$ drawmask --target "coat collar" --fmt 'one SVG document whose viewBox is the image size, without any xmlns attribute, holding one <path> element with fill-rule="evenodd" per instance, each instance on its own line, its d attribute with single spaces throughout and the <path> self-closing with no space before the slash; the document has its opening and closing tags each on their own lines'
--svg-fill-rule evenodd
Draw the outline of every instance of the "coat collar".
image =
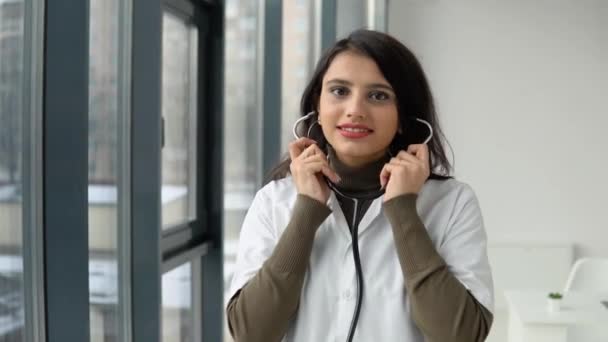
<svg viewBox="0 0 608 342">
<path fill-rule="evenodd" d="M 328 200 L 327 205 L 332 211 L 332 216 L 342 235 L 350 241 L 351 239 L 348 223 L 342 210 L 336 194 L 332 191 Z M 373 222 L 381 213 L 383 196 L 374 199 L 360 221 L 358 228 L 358 236 L 360 236 L 371 226 Z"/>
</svg>

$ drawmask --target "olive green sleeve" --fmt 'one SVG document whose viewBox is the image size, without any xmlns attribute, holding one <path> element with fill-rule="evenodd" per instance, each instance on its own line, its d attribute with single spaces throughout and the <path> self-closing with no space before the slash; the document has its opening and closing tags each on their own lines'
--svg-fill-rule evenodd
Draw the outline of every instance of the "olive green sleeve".
<svg viewBox="0 0 608 342">
<path fill-rule="evenodd" d="M 445 262 L 436 250 L 416 210 L 416 204 L 417 194 L 407 194 L 392 199 L 384 203 L 385 213 L 391 224 L 398 256 L 404 277 L 407 292 L 411 305 L 411 312 L 412 318 L 423 334 L 427 342 L 483 342 L 489 333 L 493 318 L 492 313 L 475 299 L 467 289 L 449 270 Z"/>
<path fill-rule="evenodd" d="M 236 342 L 267 342 L 280 341 L 286 332 L 290 321 L 297 311 L 304 278 L 310 257 L 316 231 L 325 219 L 330 215 L 331 211 L 325 204 L 304 195 L 298 195 L 292 214 L 292 218 L 279 240 L 272 253 L 255 276 L 240 289 L 230 300 L 227 306 L 227 318 L 231 334 Z"/>
</svg>

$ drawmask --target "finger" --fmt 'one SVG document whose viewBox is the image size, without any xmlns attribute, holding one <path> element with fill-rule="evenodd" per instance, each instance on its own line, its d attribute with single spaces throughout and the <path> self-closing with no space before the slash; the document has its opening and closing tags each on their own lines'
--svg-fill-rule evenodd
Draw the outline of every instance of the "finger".
<svg viewBox="0 0 608 342">
<path fill-rule="evenodd" d="M 418 160 L 412 160 L 397 159 L 389 161 L 389 165 L 391 165 L 396 168 L 401 168 L 407 170 L 408 173 L 417 172 L 422 171 L 420 172 L 424 172 L 425 166 Z"/>
<path fill-rule="evenodd" d="M 322 170 L 325 166 L 324 162 L 318 161 L 313 161 L 315 162 L 306 163 L 302 165 L 301 169 L 307 174 L 315 174 L 322 171 Z"/>
<path fill-rule="evenodd" d="M 399 152 L 396 157 L 392 158 L 395 159 L 400 160 L 407 161 L 418 164 L 422 165 L 425 163 L 424 162 L 413 155 L 406 152 L 402 150 L 402 151 Z"/>
<path fill-rule="evenodd" d="M 408 160 L 399 159 L 389 160 L 389 164 L 395 166 L 395 167 L 399 166 L 403 166 L 408 167 L 415 166 L 419 164 L 419 162 L 415 162 Z"/>
<path fill-rule="evenodd" d="M 324 168 L 323 166 L 322 172 L 327 178 L 331 180 L 332 183 L 338 183 L 342 180 L 341 179 L 337 173 L 327 165 Z"/>
<path fill-rule="evenodd" d="M 336 183 L 340 181 L 340 179 L 336 173 L 324 162 L 320 161 L 316 161 L 314 162 L 307 163 L 302 166 L 304 171 L 308 174 L 313 175 L 320 173 L 329 178 L 332 182 Z"/>
<path fill-rule="evenodd" d="M 402 151 L 397 155 L 396 159 L 407 161 L 416 165 L 420 168 L 424 169 L 428 169 L 429 165 L 428 161 L 424 161 L 413 155 L 404 151 Z"/>
<path fill-rule="evenodd" d="M 408 146 L 407 152 L 415 156 L 419 159 L 424 162 L 428 162 L 429 158 L 429 154 L 428 145 L 424 144 L 412 144 Z"/>
<path fill-rule="evenodd" d="M 301 161 L 304 163 L 320 162 L 325 163 L 326 167 L 323 172 L 323 174 L 327 177 L 334 183 L 338 183 L 342 180 L 341 179 L 337 173 L 330 167 L 328 161 L 327 163 L 327 159 L 320 154 L 316 154 L 311 156 L 305 158 L 305 159 Z"/>
<path fill-rule="evenodd" d="M 341 177 L 329 166 L 328 160 L 326 155 L 316 143 L 315 145 L 311 146 L 311 147 L 315 149 L 315 155 L 322 159 L 326 164 L 327 166 L 323 173 L 327 177 L 334 183 L 338 183 L 341 181 Z"/>
<path fill-rule="evenodd" d="M 314 145 L 317 143 L 313 140 L 308 138 L 303 137 L 294 141 L 289 144 L 289 151 L 290 157 L 292 160 L 296 158 L 307 148 L 312 145 Z"/>
<path fill-rule="evenodd" d="M 308 153 L 307 151 L 306 157 L 308 157 L 312 155 L 319 156 L 321 156 L 321 158 L 327 159 L 327 157 L 324 151 L 323 151 L 316 143 L 311 145 L 306 149 L 310 151 Z"/>
<path fill-rule="evenodd" d="M 327 159 L 325 158 L 320 154 L 311 154 L 306 156 L 305 157 L 304 152 L 300 158 L 301 161 L 305 163 L 309 162 L 318 161 L 323 161 L 327 162 Z"/>
<path fill-rule="evenodd" d="M 391 165 L 396 168 L 400 168 L 402 172 L 404 169 L 407 174 L 414 174 L 412 175 L 421 174 L 425 174 L 427 178 L 430 173 L 428 165 L 416 159 L 412 156 L 409 156 L 415 160 L 409 159 L 405 159 L 393 158 L 389 161 L 389 165 Z"/>
<path fill-rule="evenodd" d="M 317 142 L 313 139 L 306 137 L 302 137 L 294 141 L 295 143 L 299 144 L 303 144 L 307 146 L 311 145 L 312 144 L 316 144 Z"/>
<path fill-rule="evenodd" d="M 313 144 L 308 147 L 301 155 L 301 159 L 305 160 L 314 156 L 315 158 L 319 157 L 321 159 L 327 160 L 327 158 L 324 152 L 319 148 L 317 144 Z"/>
<path fill-rule="evenodd" d="M 394 167 L 390 164 L 385 164 L 380 173 L 379 177 L 380 179 L 381 189 L 384 189 L 390 178 L 391 172 Z"/>
<path fill-rule="evenodd" d="M 304 160 L 312 156 L 315 156 L 317 153 L 317 148 L 316 144 L 312 144 L 305 149 L 304 150 L 298 157 L 300 160 Z"/>
<path fill-rule="evenodd" d="M 310 148 L 314 149 L 314 153 L 315 155 L 319 155 L 326 159 L 327 159 L 326 155 L 316 143 L 310 146 L 312 147 Z"/>
<path fill-rule="evenodd" d="M 404 168 L 404 165 L 400 164 L 395 164 L 387 163 L 389 164 L 385 164 L 380 174 L 380 178 L 381 188 L 385 188 L 385 187 L 388 183 L 392 175 Z"/>
</svg>

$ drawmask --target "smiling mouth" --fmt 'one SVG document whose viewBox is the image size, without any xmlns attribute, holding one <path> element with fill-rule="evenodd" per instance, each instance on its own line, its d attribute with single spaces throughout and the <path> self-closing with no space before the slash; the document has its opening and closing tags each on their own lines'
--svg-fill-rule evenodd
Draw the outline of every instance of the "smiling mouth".
<svg viewBox="0 0 608 342">
<path fill-rule="evenodd" d="M 361 133 L 371 133 L 372 131 L 372 130 L 364 128 L 360 128 L 342 127 L 338 127 L 340 130 L 348 132 Z"/>
<path fill-rule="evenodd" d="M 359 139 L 364 138 L 368 136 L 373 133 L 373 130 L 367 128 L 357 127 L 337 127 L 340 134 L 341 135 L 346 138 L 351 139 Z"/>
</svg>

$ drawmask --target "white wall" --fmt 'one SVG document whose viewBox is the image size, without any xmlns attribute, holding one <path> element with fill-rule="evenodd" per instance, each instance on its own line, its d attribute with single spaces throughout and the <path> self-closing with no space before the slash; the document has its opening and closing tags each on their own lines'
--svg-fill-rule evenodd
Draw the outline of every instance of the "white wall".
<svg viewBox="0 0 608 342">
<path fill-rule="evenodd" d="M 507 1 L 400 1 L 389 2 L 389 32 L 406 44 L 421 60 L 433 88 L 445 132 L 455 151 L 456 159 L 456 177 L 474 186 L 481 202 L 490 242 L 525 241 L 572 242 L 576 245 L 575 257 L 590 255 L 608 257 L 608 82 L 608 1 L 523 0 Z"/>
</svg>

